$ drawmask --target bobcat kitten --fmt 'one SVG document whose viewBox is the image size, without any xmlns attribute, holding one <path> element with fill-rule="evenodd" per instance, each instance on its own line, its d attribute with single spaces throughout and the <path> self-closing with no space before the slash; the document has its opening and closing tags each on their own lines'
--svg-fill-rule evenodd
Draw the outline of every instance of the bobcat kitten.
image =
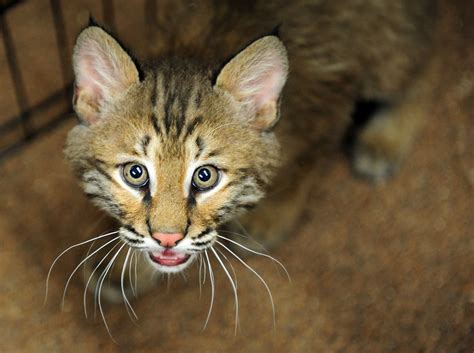
<svg viewBox="0 0 474 353">
<path fill-rule="evenodd" d="M 422 65 L 430 47 L 430 33 L 434 15 L 435 1 L 354 0 L 346 1 L 333 0 L 300 4 L 262 5 L 275 20 L 283 19 L 282 34 L 284 40 L 272 35 L 258 39 L 227 62 L 217 74 L 205 64 L 186 58 L 164 58 L 149 66 L 139 66 L 112 36 L 97 26 L 90 26 L 80 33 L 74 49 L 75 92 L 73 102 L 80 123 L 72 129 L 67 139 L 66 155 L 86 194 L 120 223 L 119 236 L 126 249 L 137 249 L 145 255 L 147 266 L 142 271 L 178 272 L 189 266 L 198 256 L 212 254 L 213 246 L 223 246 L 218 227 L 239 217 L 247 231 L 265 244 L 272 244 L 287 234 L 298 220 L 312 182 L 308 175 L 308 161 L 317 160 L 324 150 L 320 141 L 333 139 L 349 122 L 354 103 L 358 98 L 383 99 L 388 106 L 361 132 L 355 145 L 353 166 L 358 172 L 379 181 L 397 169 L 418 127 L 417 100 L 423 76 Z M 288 76 L 287 44 L 292 68 L 280 118 L 281 93 Z M 313 111 L 311 119 L 300 112 Z M 271 193 L 260 202 L 269 188 Z"/>
</svg>

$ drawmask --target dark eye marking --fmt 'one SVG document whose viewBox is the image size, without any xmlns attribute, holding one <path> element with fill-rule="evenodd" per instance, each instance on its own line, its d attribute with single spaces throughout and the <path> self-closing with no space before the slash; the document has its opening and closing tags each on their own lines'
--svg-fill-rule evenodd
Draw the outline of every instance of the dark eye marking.
<svg viewBox="0 0 474 353">
<path fill-rule="evenodd" d="M 198 149 L 198 152 L 196 154 L 195 159 L 198 159 L 204 150 L 205 148 L 205 144 L 202 138 L 198 136 L 195 141 L 196 145 Z"/>
<path fill-rule="evenodd" d="M 188 196 L 188 208 L 191 208 L 195 206 L 196 204 L 196 200 L 193 194 L 193 193 L 190 192 Z"/>
<path fill-rule="evenodd" d="M 214 150 L 208 153 L 206 157 L 209 158 L 217 156 L 221 153 L 221 150 L 217 149 L 215 150 Z"/>
<path fill-rule="evenodd" d="M 141 143 L 142 151 L 145 156 L 147 156 L 147 148 L 151 140 L 151 137 L 148 135 L 146 135 L 142 138 Z"/>
<path fill-rule="evenodd" d="M 147 189 L 145 194 L 142 199 L 142 202 L 148 205 L 150 204 L 151 200 L 151 194 L 149 189 Z"/>
</svg>

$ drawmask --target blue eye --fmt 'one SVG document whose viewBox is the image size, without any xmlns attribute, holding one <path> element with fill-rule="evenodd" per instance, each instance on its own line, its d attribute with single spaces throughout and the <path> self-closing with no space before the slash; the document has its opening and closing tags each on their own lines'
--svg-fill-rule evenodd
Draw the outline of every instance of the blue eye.
<svg viewBox="0 0 474 353">
<path fill-rule="evenodd" d="M 131 186 L 136 188 L 145 186 L 148 182 L 149 179 L 147 169 L 142 165 L 138 163 L 132 163 L 128 163 L 123 166 L 122 174 L 125 181 Z"/>
<path fill-rule="evenodd" d="M 220 175 L 218 170 L 215 166 L 207 165 L 197 168 L 194 172 L 192 180 L 192 186 L 198 191 L 206 191 L 213 188 L 218 184 Z"/>
</svg>

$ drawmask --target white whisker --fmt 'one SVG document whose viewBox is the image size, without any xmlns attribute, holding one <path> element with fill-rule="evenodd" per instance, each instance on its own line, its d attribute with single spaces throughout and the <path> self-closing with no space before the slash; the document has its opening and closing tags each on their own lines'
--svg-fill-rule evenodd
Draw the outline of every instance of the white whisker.
<svg viewBox="0 0 474 353">
<path fill-rule="evenodd" d="M 135 298 L 137 297 L 133 286 L 132 277 L 132 268 L 135 252 L 136 254 L 136 250 L 134 248 L 131 256 L 130 259 L 128 272 L 129 278 L 129 283 L 132 293 Z M 132 249 L 131 247 L 130 249 Z"/>
<path fill-rule="evenodd" d="M 228 258 L 220 249 L 216 248 L 214 249 L 218 252 L 219 252 L 220 255 L 224 257 L 224 258 L 228 263 L 231 268 L 232 272 L 233 272 L 233 276 L 234 282 L 236 286 L 237 289 L 238 287 L 238 285 L 236 272 L 234 266 L 233 266 L 231 261 Z"/>
<path fill-rule="evenodd" d="M 125 273 L 126 265 L 130 256 L 130 251 L 131 253 L 132 248 L 129 248 L 125 259 L 123 264 L 121 276 L 121 289 L 124 300 L 125 306 L 128 314 L 130 315 L 129 308 L 136 320 L 138 320 L 138 316 L 136 314 L 127 297 L 124 288 L 124 277 Z"/>
<path fill-rule="evenodd" d="M 203 327 L 203 331 L 207 326 L 208 322 L 209 321 L 212 310 L 214 299 L 215 294 L 214 277 L 211 265 L 207 251 L 208 250 L 205 250 L 205 254 L 208 266 L 209 272 L 209 276 L 211 284 L 211 300 L 209 309 L 207 317 L 205 323 Z"/>
<path fill-rule="evenodd" d="M 206 281 L 207 273 L 207 269 L 205 261 L 204 263 L 204 258 L 202 258 L 203 265 L 203 274 L 202 285 L 204 285 Z M 200 256 L 202 257 L 202 255 Z"/>
<path fill-rule="evenodd" d="M 279 265 L 284 271 L 290 283 L 291 283 L 291 278 L 285 266 L 278 260 L 271 256 L 270 255 L 259 252 L 246 247 L 243 245 L 229 238 L 222 236 L 218 234 L 217 237 L 224 239 L 248 251 L 254 254 L 265 257 L 270 259 Z"/>
<path fill-rule="evenodd" d="M 94 292 L 94 317 L 96 317 L 97 313 L 97 305 L 99 293 L 99 291 L 101 288 L 102 283 L 104 282 L 105 278 L 113 263 L 115 259 L 115 255 L 116 255 L 119 253 L 122 248 L 123 247 L 120 247 L 117 252 L 117 253 L 113 256 L 111 258 L 100 275 L 99 275 Z M 117 244 L 120 245 L 120 243 Z"/>
<path fill-rule="evenodd" d="M 210 248 L 211 250 L 222 267 L 228 278 L 230 282 L 234 292 L 235 310 L 235 331 L 234 333 L 236 336 L 239 325 L 239 305 L 237 289 L 232 277 L 225 266 L 223 262 L 217 253 L 214 248 Z"/>
<path fill-rule="evenodd" d="M 271 303 L 273 319 L 273 323 L 275 327 L 276 321 L 275 314 L 275 310 L 273 298 L 271 291 L 265 280 L 250 266 L 231 250 L 226 246 L 217 240 L 216 243 L 223 247 L 225 249 L 231 254 L 248 269 L 256 276 L 257 276 L 262 283 L 265 287 L 268 293 Z"/>
<path fill-rule="evenodd" d="M 135 278 L 134 277 L 135 282 L 135 293 L 137 297 L 138 295 L 138 279 L 137 270 L 137 266 L 139 259 L 140 254 L 142 257 L 143 255 L 143 253 L 139 251 L 137 256 L 136 252 L 135 259 L 134 272 Z"/>
<path fill-rule="evenodd" d="M 201 299 L 202 293 L 202 285 L 201 281 L 202 275 L 202 264 L 203 266 L 202 254 L 199 254 L 198 260 L 199 264 L 199 279 L 198 277 L 199 285 L 199 299 Z"/>
<path fill-rule="evenodd" d="M 106 321 L 105 315 L 101 304 L 101 292 L 103 284 L 109 270 L 112 266 L 115 260 L 118 256 L 121 251 L 126 245 L 127 244 L 123 244 L 116 253 L 111 260 L 107 266 L 107 267 L 104 272 L 104 274 L 100 283 L 99 284 L 98 299 L 99 309 L 106 328 L 108 333 L 112 340 L 116 343 L 110 331 L 110 329 Z"/>
<path fill-rule="evenodd" d="M 171 280 L 170 273 L 167 273 L 167 284 L 166 293 L 169 294 L 170 287 L 171 283 Z"/>
<path fill-rule="evenodd" d="M 66 249 L 59 254 L 55 259 L 51 265 L 47 275 L 46 281 L 45 296 L 44 304 L 46 304 L 48 294 L 49 280 L 53 268 L 58 260 L 67 252 L 75 248 L 88 243 L 114 234 L 118 233 L 118 231 L 114 231 L 114 232 L 107 233 L 90 239 L 77 244 L 71 246 Z"/>
<path fill-rule="evenodd" d="M 225 230 L 220 229 L 222 230 L 219 230 L 219 233 L 225 233 L 238 236 L 249 240 L 260 248 L 266 253 L 268 253 L 268 250 L 260 243 L 254 239 L 254 238 L 247 234 L 242 234 L 237 232 Z"/>
<path fill-rule="evenodd" d="M 75 268 L 70 275 L 66 283 L 63 293 L 61 308 L 62 310 L 64 307 L 64 303 L 67 290 L 69 284 L 72 278 L 78 269 L 91 257 L 105 247 L 111 243 L 118 240 L 119 238 L 120 237 L 115 237 L 115 238 L 109 241 L 90 254 L 81 261 Z"/>
<path fill-rule="evenodd" d="M 94 274 L 98 269 L 102 263 L 106 260 L 107 256 L 121 243 L 117 243 L 110 249 L 96 266 L 92 272 L 91 273 L 85 286 L 83 296 L 83 302 L 85 317 L 88 318 L 87 309 L 87 299 L 86 301 L 87 295 L 86 297 L 88 287 L 90 282 L 92 279 Z"/>
</svg>

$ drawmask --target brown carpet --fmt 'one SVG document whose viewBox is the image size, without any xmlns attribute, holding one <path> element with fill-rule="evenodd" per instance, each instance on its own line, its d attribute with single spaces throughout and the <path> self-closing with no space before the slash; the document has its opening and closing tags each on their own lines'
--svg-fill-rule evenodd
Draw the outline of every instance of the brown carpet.
<svg viewBox="0 0 474 353">
<path fill-rule="evenodd" d="M 132 303 L 140 319 L 136 325 L 131 322 L 123 305 L 105 305 L 105 315 L 116 344 L 108 335 L 99 313 L 93 315 L 93 300 L 89 297 L 89 320 L 84 317 L 82 297 L 84 285 L 79 274 L 71 281 L 63 311 L 60 310 L 61 295 L 67 277 L 87 251 L 87 246 L 75 249 L 60 259 L 52 274 L 47 305 L 43 306 L 46 274 L 54 258 L 66 247 L 104 231 L 99 221 L 102 217 L 84 197 L 64 162 L 61 150 L 70 121 L 0 164 L 0 352 L 311 352 L 474 352 L 474 121 L 472 115 L 474 108 L 473 84 L 472 55 L 466 50 L 447 55 L 445 66 L 445 86 L 441 87 L 438 102 L 426 128 L 420 135 L 412 154 L 396 177 L 385 185 L 374 186 L 352 177 L 343 153 L 335 157 L 334 167 L 315 189 L 305 219 L 285 245 L 271 252 L 284 263 L 291 275 L 291 284 L 268 259 L 252 257 L 247 260 L 266 280 L 272 291 L 276 309 L 276 327 L 273 326 L 270 301 L 264 287 L 255 276 L 236 261 L 232 262 L 237 273 L 240 305 L 240 329 L 234 336 L 234 306 L 232 290 L 224 273 L 215 265 L 217 293 L 208 328 L 202 330 L 210 303 L 210 284 L 206 280 L 201 296 L 196 267 L 186 274 L 187 281 L 180 276 L 173 277 L 169 285 L 163 279 L 156 289 Z"/>
</svg>

